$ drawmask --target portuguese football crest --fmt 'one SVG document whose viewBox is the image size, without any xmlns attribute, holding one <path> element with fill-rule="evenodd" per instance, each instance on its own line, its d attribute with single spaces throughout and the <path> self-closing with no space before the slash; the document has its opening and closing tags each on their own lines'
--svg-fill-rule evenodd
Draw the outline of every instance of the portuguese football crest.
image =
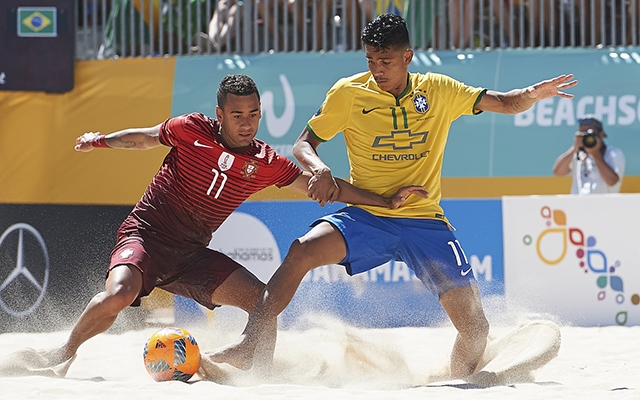
<svg viewBox="0 0 640 400">
<path fill-rule="evenodd" d="M 258 163 L 256 160 L 249 160 L 244 162 L 244 164 L 242 168 L 242 176 L 247 179 L 250 180 L 252 179 L 254 174 L 257 172 L 258 168 L 259 168 Z"/>
</svg>

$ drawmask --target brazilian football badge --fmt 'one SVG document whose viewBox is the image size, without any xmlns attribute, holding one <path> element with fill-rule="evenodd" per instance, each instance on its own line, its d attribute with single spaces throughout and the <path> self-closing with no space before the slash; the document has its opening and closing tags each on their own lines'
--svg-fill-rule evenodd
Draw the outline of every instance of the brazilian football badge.
<svg viewBox="0 0 640 400">
<path fill-rule="evenodd" d="M 242 176 L 246 179 L 251 180 L 258 169 L 259 168 L 258 163 L 256 160 L 249 160 L 244 162 L 244 164 L 242 168 Z"/>
<path fill-rule="evenodd" d="M 428 111 L 430 107 L 427 101 L 427 97 L 425 95 L 421 94 L 417 94 L 412 99 L 416 112 L 423 114 L 427 112 Z"/>
</svg>

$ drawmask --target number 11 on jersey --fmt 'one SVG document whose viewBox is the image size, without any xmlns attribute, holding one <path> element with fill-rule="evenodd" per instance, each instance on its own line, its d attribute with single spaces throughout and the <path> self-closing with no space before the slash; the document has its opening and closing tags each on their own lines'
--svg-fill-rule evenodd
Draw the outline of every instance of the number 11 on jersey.
<svg viewBox="0 0 640 400">
<path fill-rule="evenodd" d="M 214 197 L 215 199 L 219 198 L 220 194 L 224 187 L 227 180 L 227 175 L 224 173 L 218 171 L 217 169 L 213 168 L 212 171 L 214 174 L 211 184 L 208 190 L 207 191 L 207 195 L 211 195 L 211 193 L 219 177 L 221 177 L 221 183 Z"/>
</svg>

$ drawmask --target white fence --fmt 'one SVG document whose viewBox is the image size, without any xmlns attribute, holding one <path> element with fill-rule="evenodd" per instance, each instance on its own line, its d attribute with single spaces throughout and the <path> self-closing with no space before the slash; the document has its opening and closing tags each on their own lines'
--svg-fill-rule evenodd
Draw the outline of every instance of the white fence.
<svg viewBox="0 0 640 400">
<path fill-rule="evenodd" d="M 407 19 L 413 46 L 418 49 L 491 49 L 500 48 L 634 46 L 639 42 L 638 0 L 325 0 L 77 0 L 77 59 L 228 53 L 251 54 L 266 52 L 354 51 L 360 48 L 359 33 L 365 22 L 382 12 L 397 12 Z"/>
</svg>

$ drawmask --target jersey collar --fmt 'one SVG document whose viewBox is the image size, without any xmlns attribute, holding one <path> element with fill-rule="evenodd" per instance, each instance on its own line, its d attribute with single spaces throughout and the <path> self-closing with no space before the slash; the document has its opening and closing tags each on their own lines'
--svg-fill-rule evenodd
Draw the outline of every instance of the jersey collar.
<svg viewBox="0 0 640 400">
<path fill-rule="evenodd" d="M 405 90 L 396 98 L 399 99 L 405 96 L 410 90 L 411 89 L 410 84 L 410 73 L 407 73 L 407 78 Z"/>
<path fill-rule="evenodd" d="M 403 92 L 397 97 L 394 96 L 397 100 L 401 98 L 407 94 L 411 90 L 410 81 L 411 83 L 410 77 L 410 73 L 407 73 L 407 77 L 406 86 Z M 374 85 L 377 90 L 377 91 L 387 93 L 393 96 L 391 93 L 382 90 L 377 84 L 372 74 L 369 71 L 369 85 Z"/>
</svg>

